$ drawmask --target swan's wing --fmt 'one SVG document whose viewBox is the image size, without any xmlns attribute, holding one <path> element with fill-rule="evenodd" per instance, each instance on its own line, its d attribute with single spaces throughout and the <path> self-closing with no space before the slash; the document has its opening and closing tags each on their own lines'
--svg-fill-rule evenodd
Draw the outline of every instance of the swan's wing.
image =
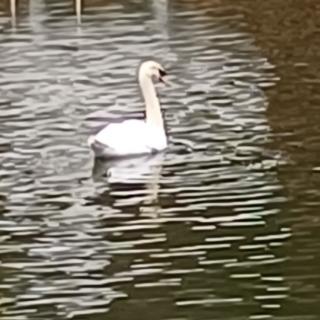
<svg viewBox="0 0 320 320">
<path fill-rule="evenodd" d="M 115 155 L 122 155 L 137 154 L 150 153 L 152 150 L 152 137 L 150 136 L 150 132 L 145 122 L 137 120 L 127 120 L 121 123 L 116 123 L 110 124 L 101 130 L 94 138 L 95 143 L 100 149 L 104 147 L 109 150 L 104 150 L 108 153 L 111 153 Z"/>
</svg>

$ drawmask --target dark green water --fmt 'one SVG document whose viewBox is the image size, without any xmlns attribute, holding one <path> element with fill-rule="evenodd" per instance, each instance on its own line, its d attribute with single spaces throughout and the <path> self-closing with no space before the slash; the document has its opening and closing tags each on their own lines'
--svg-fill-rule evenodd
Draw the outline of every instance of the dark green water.
<svg viewBox="0 0 320 320">
<path fill-rule="evenodd" d="M 135 0 L 129 1 L 87 1 L 81 26 L 77 26 L 71 1 L 20 1 L 16 26 L 12 26 L 8 13 L 7 3 L 1 2 L 0 7 L 0 310 L 1 320 L 50 319 L 137 319 L 204 320 L 319 319 L 320 281 L 319 263 L 320 151 L 319 31 L 320 5 L 316 0 L 198 1 Z M 170 144 L 167 152 L 153 158 L 109 163 L 96 162 L 87 146 L 87 137 L 109 121 L 144 116 L 136 78 L 136 69 L 141 61 L 150 57 L 162 63 L 169 73 L 169 85 L 158 87 L 167 125 Z"/>
</svg>

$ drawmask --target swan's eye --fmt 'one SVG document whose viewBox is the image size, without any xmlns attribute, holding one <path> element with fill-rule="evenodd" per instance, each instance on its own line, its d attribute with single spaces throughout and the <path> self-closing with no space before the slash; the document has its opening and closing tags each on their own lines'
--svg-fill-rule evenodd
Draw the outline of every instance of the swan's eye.
<svg viewBox="0 0 320 320">
<path fill-rule="evenodd" d="M 165 71 L 162 69 L 157 70 L 159 71 L 159 81 L 163 83 L 165 83 L 164 79 L 162 78 L 167 75 L 166 71 Z"/>
<path fill-rule="evenodd" d="M 165 70 L 159 69 L 160 78 L 161 77 L 163 77 L 167 75 L 167 74 Z"/>
</svg>

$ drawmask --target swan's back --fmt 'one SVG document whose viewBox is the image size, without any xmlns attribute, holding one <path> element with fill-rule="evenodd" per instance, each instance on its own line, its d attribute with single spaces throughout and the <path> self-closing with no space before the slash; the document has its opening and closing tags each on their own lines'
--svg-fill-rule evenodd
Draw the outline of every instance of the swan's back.
<svg viewBox="0 0 320 320">
<path fill-rule="evenodd" d="M 127 120 L 121 123 L 113 123 L 108 125 L 103 129 L 94 137 L 88 142 L 98 156 L 114 157 L 131 155 L 135 155 L 151 153 L 154 151 L 159 151 L 165 149 L 167 145 L 166 136 L 162 134 L 161 130 L 147 125 L 145 121 L 132 119 L 131 120 Z"/>
</svg>

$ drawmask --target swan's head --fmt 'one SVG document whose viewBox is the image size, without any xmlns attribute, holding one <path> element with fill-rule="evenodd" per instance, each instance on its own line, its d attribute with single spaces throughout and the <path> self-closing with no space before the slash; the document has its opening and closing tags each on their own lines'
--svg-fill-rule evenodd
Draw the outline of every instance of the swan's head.
<svg viewBox="0 0 320 320">
<path fill-rule="evenodd" d="M 150 60 L 151 61 L 146 61 L 141 64 L 139 71 L 139 79 L 141 79 L 145 77 L 148 77 L 152 79 L 155 79 L 161 82 L 164 82 L 163 77 L 167 74 L 163 67 L 158 63 L 154 61 Z"/>
</svg>

